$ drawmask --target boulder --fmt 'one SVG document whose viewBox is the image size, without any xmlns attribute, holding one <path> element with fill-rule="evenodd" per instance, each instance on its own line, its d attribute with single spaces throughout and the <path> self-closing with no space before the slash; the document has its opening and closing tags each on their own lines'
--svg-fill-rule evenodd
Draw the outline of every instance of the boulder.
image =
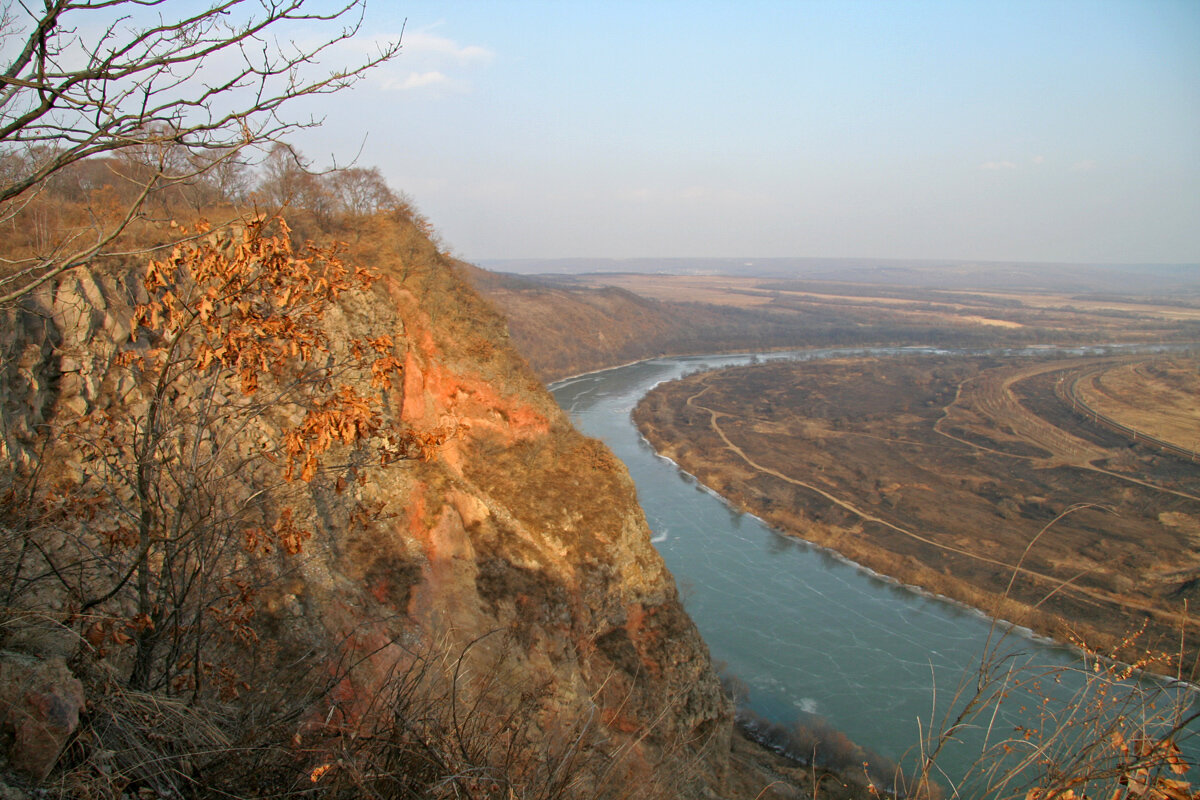
<svg viewBox="0 0 1200 800">
<path fill-rule="evenodd" d="M 44 780 L 49 774 L 79 723 L 79 715 L 85 704 L 83 685 L 71 672 L 62 658 L 41 659 L 4 652 L 0 657 L 0 744 L 6 752 L 10 768 L 36 782 Z"/>
</svg>

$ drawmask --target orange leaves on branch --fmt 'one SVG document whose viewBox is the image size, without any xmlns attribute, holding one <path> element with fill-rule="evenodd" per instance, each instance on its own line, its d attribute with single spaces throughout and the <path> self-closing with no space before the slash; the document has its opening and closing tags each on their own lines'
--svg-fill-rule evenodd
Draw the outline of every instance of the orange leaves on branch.
<svg viewBox="0 0 1200 800">
<path fill-rule="evenodd" d="M 407 438 L 410 448 L 424 461 L 431 460 L 439 448 L 456 433 L 453 429 L 446 427 L 440 427 L 430 432 L 414 432 L 409 434 Z"/>
<path fill-rule="evenodd" d="M 350 348 L 352 357 L 364 363 L 372 352 L 376 357 L 370 363 L 371 387 L 389 390 L 393 387 L 393 378 L 403 372 L 403 361 L 394 355 L 394 342 L 389 335 L 385 334 L 379 337 L 367 339 L 365 342 L 357 340 L 353 341 Z"/>
<path fill-rule="evenodd" d="M 293 514 L 291 508 L 284 508 L 274 529 L 276 539 L 287 554 L 296 556 L 303 550 L 303 542 L 312 537 L 311 532 L 296 525 L 293 519 Z"/>
<path fill-rule="evenodd" d="M 310 782 L 315 783 L 319 782 L 324 775 L 335 767 L 333 763 L 325 763 L 312 769 L 309 774 Z"/>
<path fill-rule="evenodd" d="M 365 269 L 348 267 L 339 256 L 338 248 L 307 245 L 303 256 L 294 252 L 285 220 L 258 217 L 238 229 L 215 232 L 201 222 L 190 240 L 176 246 L 169 257 L 149 262 L 143 282 L 149 300 L 135 308 L 131 339 L 152 336 L 151 347 L 125 351 L 118 360 L 171 380 L 189 370 L 220 376 L 248 399 L 269 385 L 285 403 L 298 404 L 305 415 L 301 424 L 284 433 L 285 479 L 311 481 L 318 472 L 321 456 L 337 443 L 355 447 L 375 435 L 381 425 L 377 400 L 366 398 L 346 382 L 330 389 L 335 374 L 357 374 L 374 389 L 391 390 L 404 365 L 389 334 L 347 343 L 349 355 L 330 355 L 335 349 L 322 325 L 323 317 L 344 291 L 368 288 L 379 276 Z M 426 458 L 440 441 L 436 433 L 406 443 L 403 453 L 385 443 L 384 461 L 413 457 L 411 450 Z"/>
<path fill-rule="evenodd" d="M 1190 766 L 1182 759 L 1179 748 L 1172 740 L 1141 737 L 1129 740 L 1119 731 L 1114 731 L 1110 738 L 1112 751 L 1120 758 L 1123 765 L 1117 779 L 1118 788 L 1112 794 L 1113 800 L 1198 800 L 1200 792 L 1193 792 L 1190 783 L 1161 774 L 1164 767 L 1176 775 L 1184 775 Z M 1089 796 L 1084 792 L 1069 788 L 1056 791 L 1035 787 L 1026 792 L 1025 800 L 1088 800 Z"/>
<path fill-rule="evenodd" d="M 214 231 L 201 224 L 167 255 L 148 263 L 132 319 L 130 342 L 118 349 L 107 376 L 122 400 L 80 414 L 73 433 L 85 453 L 64 494 L 42 493 L 55 515 L 42 514 L 83 543 L 73 618 L 98 656 L 119 648 L 130 669 L 129 685 L 191 687 L 194 692 L 238 691 L 235 675 L 222 677 L 219 660 L 199 653 L 255 643 L 255 583 L 272 579 L 276 565 L 260 556 L 301 554 L 313 534 L 302 525 L 311 507 L 293 514 L 286 498 L 306 500 L 303 486 L 280 487 L 281 481 L 313 481 L 331 451 L 357 469 L 401 459 L 430 458 L 449 434 L 441 429 L 418 435 L 384 422 L 382 409 L 403 370 L 403 351 L 387 334 L 351 341 L 335 307 L 344 293 L 368 289 L 378 276 L 344 265 L 336 248 L 307 247 L 298 254 L 283 220 L 258 218 L 240 227 Z M 190 669 L 177 655 L 192 650 Z"/>
<path fill-rule="evenodd" d="M 109 526 L 97 526 L 96 532 L 103 544 L 109 551 L 132 548 L 137 544 L 137 531 L 118 520 L 111 522 Z"/>
<path fill-rule="evenodd" d="M 279 518 L 270 531 L 260 527 L 251 527 L 243 530 L 243 549 L 250 554 L 269 554 L 278 546 L 289 555 L 296 555 L 302 552 L 304 542 L 313 536 L 309 530 L 301 528 L 295 523 L 292 508 L 285 507 L 280 513 Z"/>
<path fill-rule="evenodd" d="M 455 420 L 444 421 L 434 429 L 421 431 L 416 430 L 390 431 L 383 435 L 384 444 L 379 447 L 381 463 L 385 465 L 394 461 L 418 459 L 424 461 L 430 461 L 445 443 L 461 434 L 462 430 Z"/>
<path fill-rule="evenodd" d="M 350 524 L 356 528 L 366 531 L 373 523 L 396 515 L 384 513 L 388 503 L 381 501 L 368 504 L 362 503 L 357 505 L 350 515 Z"/>
<path fill-rule="evenodd" d="M 154 624 L 149 615 L 142 613 L 127 619 L 108 617 L 95 619 L 83 630 L 82 637 L 99 659 L 108 656 L 109 647 L 113 645 L 122 647 L 131 643 L 135 635 L 154 628 Z"/>
<path fill-rule="evenodd" d="M 238 230 L 212 233 L 202 222 L 193 240 L 177 245 L 168 258 L 149 262 L 143 282 L 149 301 L 136 307 L 132 329 L 133 338 L 143 329 L 171 344 L 182 342 L 189 347 L 195 370 L 226 369 L 237 375 L 243 394 L 252 394 L 259 388 L 260 374 L 280 375 L 292 362 L 309 362 L 328 345 L 320 323 L 331 304 L 346 290 L 368 287 L 377 277 L 366 270 L 349 268 L 341 261 L 337 247 L 322 248 L 309 245 L 303 255 L 294 253 L 286 221 L 258 216 Z"/>
<path fill-rule="evenodd" d="M 255 526 L 243 530 L 243 548 L 246 553 L 251 554 L 269 554 L 273 548 L 273 544 L 271 536 L 265 529 Z"/>
<path fill-rule="evenodd" d="M 258 640 L 258 636 L 250 623 L 256 612 L 255 599 L 257 592 L 250 584 L 240 580 L 228 580 L 225 585 L 229 593 L 224 602 L 208 607 L 208 614 L 229 632 L 237 640 L 245 644 L 255 644 Z"/>
<path fill-rule="evenodd" d="M 400 375 L 404 363 L 394 356 L 388 355 L 374 360 L 371 365 L 371 371 L 372 375 L 371 386 L 375 388 L 391 389 L 393 385 L 393 376 Z"/>
<path fill-rule="evenodd" d="M 318 457 L 324 453 L 336 442 L 351 446 L 369 438 L 377 431 L 381 423 L 373 402 L 359 394 L 350 386 L 342 385 L 336 393 L 308 411 L 302 424 L 284 434 L 284 448 L 287 459 L 285 478 L 290 481 L 296 478 L 308 482 L 315 476 L 318 464 Z"/>
<path fill-rule="evenodd" d="M 388 355 L 393 351 L 395 346 L 391 336 L 384 334 L 382 336 L 368 340 L 368 344 L 380 355 Z"/>
</svg>

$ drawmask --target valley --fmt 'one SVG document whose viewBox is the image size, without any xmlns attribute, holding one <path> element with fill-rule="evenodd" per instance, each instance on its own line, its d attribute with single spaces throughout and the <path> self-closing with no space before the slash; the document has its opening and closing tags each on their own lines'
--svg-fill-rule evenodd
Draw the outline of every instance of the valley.
<svg viewBox="0 0 1200 800">
<path fill-rule="evenodd" d="M 841 263 L 787 273 L 760 271 L 763 265 L 711 264 L 704 259 L 681 259 L 667 264 L 674 273 L 590 273 L 566 275 L 509 275 L 466 267 L 466 277 L 505 314 L 512 342 L 541 377 L 548 381 L 646 358 L 719 352 L 763 352 L 801 347 L 927 345 L 957 348 L 1108 343 L 1200 342 L 1200 299 L 1191 273 L 1168 270 L 1148 274 L 1135 269 L 1073 268 L 1061 265 L 1005 265 L 853 268 Z M 696 269 L 725 268 L 732 274 L 692 274 Z"/>
<path fill-rule="evenodd" d="M 904 798 L 1200 800 L 1183 775 L 1200 760 L 1196 602 L 1200 600 L 1200 250 L 1191 105 L 1196 19 L 1160 4 L 1086 12 L 1086 36 L 1072 36 L 1080 9 L 847 7 L 842 4 L 557 4 L 51 0 L 3 4 L 0 203 L 0 800 L 384 800 L 762 800 Z"/>
</svg>

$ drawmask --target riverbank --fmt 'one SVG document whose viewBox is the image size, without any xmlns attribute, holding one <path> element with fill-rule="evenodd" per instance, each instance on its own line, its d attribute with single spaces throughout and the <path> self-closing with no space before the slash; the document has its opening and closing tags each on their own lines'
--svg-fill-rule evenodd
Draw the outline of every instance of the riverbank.
<svg viewBox="0 0 1200 800">
<path fill-rule="evenodd" d="M 818 365 L 769 365 L 689 378 L 656 388 L 639 403 L 633 417 L 646 441 L 741 511 L 751 512 L 782 532 L 832 550 L 875 572 L 966 605 L 1064 643 L 1078 645 L 1166 674 L 1177 675 L 1181 626 L 1193 635 L 1188 619 L 1176 610 L 1195 589 L 1196 559 L 1185 529 L 1162 524 L 1200 520 L 1200 502 L 1181 493 L 1114 474 L 1116 462 L 1100 471 L 1048 461 L 1050 454 L 1021 427 L 1030 420 L 1004 419 L 990 431 L 977 406 L 964 401 L 963 386 L 978 378 L 961 360 L 913 362 L 850 361 Z M 1180 481 L 1156 456 L 1143 456 L 1162 481 Z M 1111 503 L 1115 514 L 1090 504 L 1075 505 L 1076 497 Z M 1127 636 L 1143 631 L 1131 644 Z"/>
</svg>

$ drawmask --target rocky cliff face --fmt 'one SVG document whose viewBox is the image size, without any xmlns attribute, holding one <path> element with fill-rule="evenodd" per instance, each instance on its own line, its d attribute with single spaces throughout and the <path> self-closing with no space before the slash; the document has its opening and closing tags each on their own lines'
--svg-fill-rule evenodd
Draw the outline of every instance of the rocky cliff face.
<svg viewBox="0 0 1200 800">
<path fill-rule="evenodd" d="M 459 277 L 454 266 L 406 221 L 381 217 L 362 223 L 346 260 L 376 269 L 381 277 L 368 290 L 344 294 L 321 322 L 332 340 L 391 337 L 390 355 L 403 365 L 390 388 L 355 385 L 380 399 L 384 429 L 438 432 L 439 445 L 427 454 L 385 465 L 358 463 L 348 448 L 309 482 L 280 485 L 297 520 L 313 535 L 294 558 L 276 553 L 254 562 L 253 638 L 243 657 L 241 703 L 264 691 L 254 676 L 281 687 L 293 678 L 289 663 L 330 678 L 293 716 L 296 770 L 316 781 L 336 778 L 339 762 L 321 752 L 320 726 L 389 714 L 378 693 L 395 690 L 398 676 L 437 676 L 448 689 L 448 729 L 472 718 L 529 776 L 551 756 L 576 771 L 566 793 L 637 792 L 668 775 L 673 793 L 698 794 L 719 783 L 729 745 L 730 713 L 700 637 L 680 605 L 673 581 L 653 547 L 627 471 L 602 444 L 579 434 L 506 340 L 504 322 Z M 94 415 L 118 415 L 146 404 L 149 389 L 123 376 L 117 354 L 127 339 L 145 268 L 127 263 L 71 274 L 3 315 L 0 411 L 9 492 L 40 470 L 68 488 L 89 470 L 84 434 Z M 31 525 L 29 508 L 6 509 L 4 564 L 23 584 L 9 587 L 0 643 L 9 658 L 57 659 L 79 672 L 88 691 L 123 676 L 122 647 L 140 635 L 131 601 L 116 609 L 117 597 L 83 609 L 82 593 L 32 567 L 31 547 L 55 552 L 68 528 Z M 278 441 L 289 424 L 288 412 L 266 409 L 250 417 L 256 438 Z M 136 621 L 96 643 L 83 616 L 99 612 Z M 104 507 L 96 520 L 70 523 L 102 551 Z M 83 722 L 102 718 L 104 697 L 92 694 Z M 178 703 L 192 697 L 178 685 L 154 690 Z M 241 471 L 246 486 L 267 486 L 258 467 Z M 10 746 L 16 720 L 0 708 Z M 39 779 L 49 773 L 44 762 L 24 775 Z M 228 558 L 247 562 L 245 547 Z"/>
</svg>

